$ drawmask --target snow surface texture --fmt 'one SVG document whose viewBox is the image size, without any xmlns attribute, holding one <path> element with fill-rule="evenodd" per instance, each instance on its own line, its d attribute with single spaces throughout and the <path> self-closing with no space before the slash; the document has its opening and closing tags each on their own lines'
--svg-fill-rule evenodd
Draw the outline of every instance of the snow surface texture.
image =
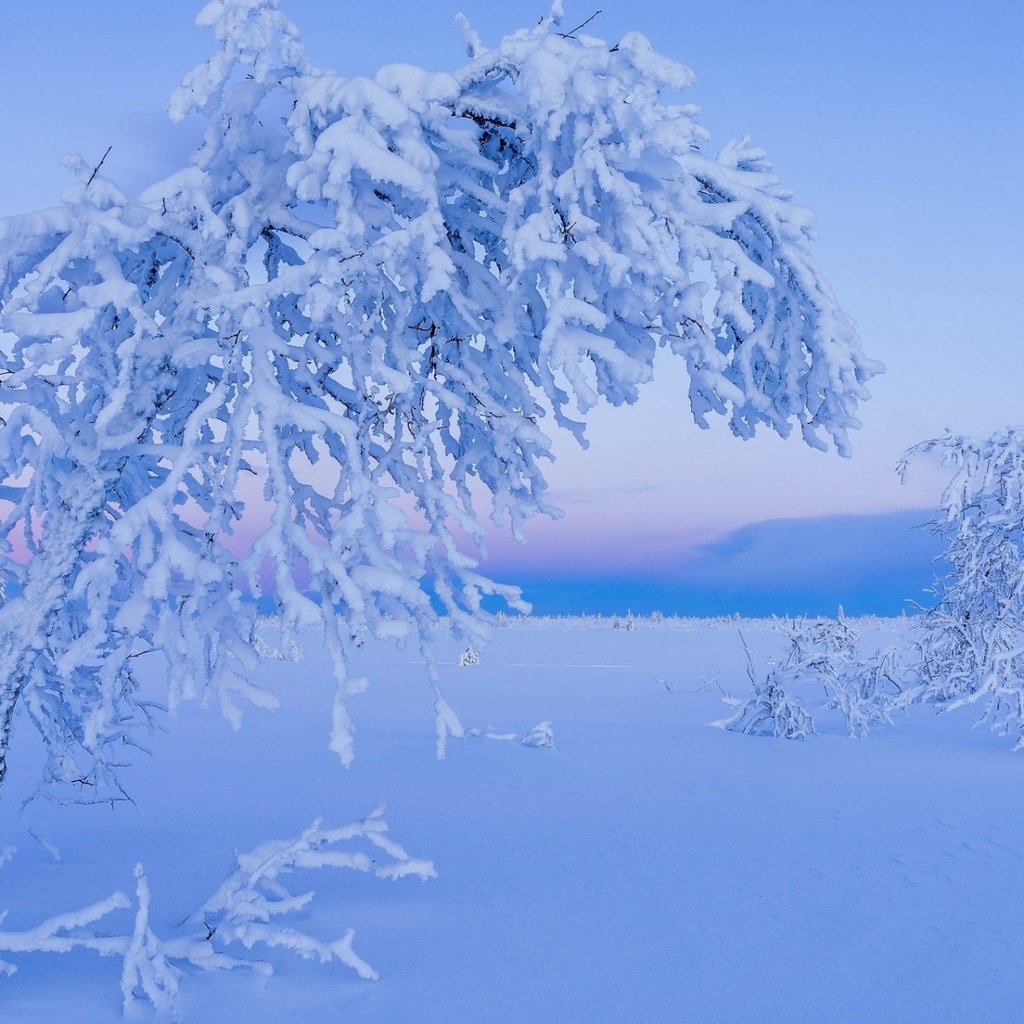
<svg viewBox="0 0 1024 1024">
<path fill-rule="evenodd" d="M 19 850 L 0 870 L 1 931 L 21 933 L 60 913 L 97 903 L 131 882 L 134 864 L 143 863 L 150 893 L 148 928 L 161 940 L 206 933 L 199 918 L 181 922 L 237 869 L 231 850 L 253 850 L 269 836 L 297 835 L 314 817 L 347 821 L 385 797 L 392 832 L 436 864 L 436 879 L 383 885 L 369 871 L 293 872 L 294 893 L 316 888 L 316 899 L 277 921 L 326 942 L 355 929 L 357 953 L 381 975 L 372 983 L 338 962 L 305 961 L 282 949 L 231 947 L 232 955 L 274 963 L 270 979 L 251 971 L 198 972 L 184 963 L 178 994 L 182 1024 L 279 1024 L 283 1021 L 359 1020 L 362 1024 L 450 1024 L 454 1021 L 818 1024 L 824 1021 L 918 1024 L 1013 1021 L 1023 998 L 1024 905 L 1019 882 L 1024 844 L 1024 814 L 1014 798 L 1022 765 L 1006 740 L 974 725 L 976 708 L 936 715 L 929 705 L 915 705 L 863 739 L 854 739 L 818 681 L 798 691 L 815 720 L 816 734 L 799 743 L 707 728 L 721 712 L 722 692 L 741 699 L 750 688 L 739 628 L 758 667 L 786 657 L 791 641 L 781 622 L 636 619 L 631 632 L 597 619 L 507 621 L 471 671 L 458 666 L 462 641 L 439 639 L 439 676 L 463 718 L 521 738 L 541 719 L 555 724 L 556 748 L 467 739 L 438 763 L 423 715 L 422 671 L 415 652 L 371 642 L 357 655 L 357 669 L 389 679 L 357 705 L 364 750 L 347 773 L 318 741 L 331 662 L 314 632 L 303 641 L 303 663 L 266 662 L 256 679 L 281 700 L 278 713 L 250 715 L 240 732 L 189 704 L 124 778 L 137 805 L 56 808 L 41 800 L 26 808 L 25 821 L 61 848 L 60 864 L 23 833 L 16 801 L 34 789 L 39 765 L 29 761 L 34 737 L 23 721 L 0 815 L 0 835 Z M 81 949 L 63 955 L 2 953 L 19 971 L 0 980 L 0 1018 L 6 1024 L 104 1024 L 121 1018 L 121 960 Z M 862 652 L 906 643 L 906 622 L 855 619 Z M 110 936 L 134 935 L 134 907 L 108 916 Z M 134 999 L 133 1022 L 155 1019 L 142 1000 Z"/>
<path fill-rule="evenodd" d="M 47 780 L 69 792 L 85 784 L 99 800 L 119 796 L 118 770 L 132 744 L 143 743 L 158 707 L 139 700 L 135 674 L 144 653 L 163 652 L 171 708 L 192 697 L 215 703 L 236 724 L 246 703 L 267 708 L 274 698 L 254 684 L 256 607 L 244 594 L 261 595 L 281 613 L 285 640 L 318 625 L 334 669 L 329 746 L 345 765 L 355 756 L 350 699 L 367 687 L 351 658 L 369 640 L 402 638 L 421 650 L 433 688 L 438 752 L 463 729 L 439 690 L 427 643 L 440 606 L 466 641 L 479 639 L 483 597 L 496 594 L 518 608 L 518 593 L 476 573 L 483 505 L 518 537 L 526 518 L 550 512 L 542 466 L 551 454 L 546 422 L 584 439 L 585 416 L 596 402 L 631 403 L 650 376 L 659 345 L 685 360 L 693 420 L 721 414 L 740 438 L 761 427 L 846 453 L 869 378 L 877 371 L 808 254 L 814 219 L 781 189 L 762 152 L 741 139 L 712 156 L 695 107 L 678 101 L 695 77 L 633 32 L 614 43 L 560 30 L 558 11 L 488 48 L 464 25 L 471 60 L 451 75 L 392 65 L 368 80 L 312 68 L 295 27 L 271 0 L 214 0 L 199 16 L 217 40 L 213 57 L 188 75 L 170 103 L 173 118 L 207 118 L 206 138 L 187 166 L 131 199 L 87 160 L 68 160 L 74 182 L 55 209 L 0 221 L 1 548 L 24 542 L 32 558 L 4 560 L 12 597 L 0 610 L 0 780 L 14 707 L 24 707 L 48 744 Z"/>
</svg>

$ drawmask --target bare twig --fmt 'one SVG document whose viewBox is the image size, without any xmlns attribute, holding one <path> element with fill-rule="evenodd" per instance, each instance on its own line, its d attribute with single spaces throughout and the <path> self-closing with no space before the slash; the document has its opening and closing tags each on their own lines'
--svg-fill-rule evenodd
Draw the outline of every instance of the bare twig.
<svg viewBox="0 0 1024 1024">
<path fill-rule="evenodd" d="M 108 145 L 106 150 L 99 162 L 94 168 L 85 186 L 87 188 L 91 185 L 97 174 L 112 149 L 112 145 Z"/>
<path fill-rule="evenodd" d="M 583 28 L 601 14 L 602 10 L 599 9 L 584 21 L 568 32 L 564 33 L 556 33 L 563 38 L 573 38 L 576 32 L 577 32 Z"/>
</svg>

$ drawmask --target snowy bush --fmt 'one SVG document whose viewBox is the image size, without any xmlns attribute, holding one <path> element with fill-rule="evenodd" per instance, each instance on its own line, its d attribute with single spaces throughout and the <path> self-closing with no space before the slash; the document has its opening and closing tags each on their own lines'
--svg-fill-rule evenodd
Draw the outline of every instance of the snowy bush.
<svg viewBox="0 0 1024 1024">
<path fill-rule="evenodd" d="M 891 714 L 913 702 L 918 692 L 913 685 L 913 660 L 897 648 L 888 648 L 864 659 L 858 653 L 859 634 L 840 609 L 836 618 L 805 618 L 786 620 L 783 627 L 790 644 L 782 660 L 770 661 L 763 678 L 758 679 L 750 653 L 744 642 L 752 691 L 746 699 L 724 699 L 737 709 L 732 716 L 712 724 L 734 731 L 802 739 L 815 732 L 812 718 L 795 690 L 823 687 L 826 708 L 840 712 L 851 736 L 865 736 L 872 727 L 892 724 Z"/>
<path fill-rule="evenodd" d="M 459 656 L 458 663 L 460 667 L 467 667 L 477 665 L 480 660 L 478 652 L 471 646 L 463 651 Z"/>
<path fill-rule="evenodd" d="M 983 441 L 949 433 L 911 448 L 899 469 L 905 474 L 911 459 L 935 455 L 954 472 L 942 495 L 933 530 L 943 540 L 950 569 L 935 585 L 936 604 L 919 616 L 916 641 L 922 684 L 920 696 L 948 710 L 972 703 L 983 704 L 983 719 L 996 731 L 1014 737 L 1016 750 L 1024 747 L 1024 427 L 1004 430 Z"/>
<path fill-rule="evenodd" d="M 282 884 L 282 877 L 297 871 L 330 867 L 372 872 L 381 879 L 395 879 L 412 874 L 425 880 L 436 875 L 431 862 L 413 858 L 386 835 L 387 827 L 380 807 L 363 821 L 335 829 L 322 829 L 319 819 L 295 839 L 271 841 L 236 857 L 236 867 L 213 896 L 178 926 L 189 930 L 178 937 L 160 939 L 152 930 L 150 889 L 141 864 L 135 867 L 135 902 L 121 892 L 75 912 L 56 915 L 25 931 L 0 933 L 0 952 L 9 953 L 67 952 L 79 948 L 122 959 L 121 984 L 125 1013 L 137 999 L 147 1000 L 158 1011 L 175 1019 L 181 977 L 187 968 L 209 971 L 244 967 L 269 975 L 274 971 L 271 962 L 243 957 L 237 948 L 285 949 L 307 959 L 341 962 L 365 979 L 374 980 L 379 976 L 353 949 L 354 930 L 350 929 L 339 939 L 323 940 L 277 922 L 278 918 L 299 912 L 315 898 L 312 890 L 293 896 Z M 114 913 L 135 908 L 131 933 L 113 934 L 108 923 L 99 930 L 92 927 Z M 363 839 L 373 852 L 335 847 Z M 16 965 L 0 960 L 0 972 L 14 974 Z M 382 853 L 388 862 L 379 864 Z"/>
<path fill-rule="evenodd" d="M 801 666 L 805 670 L 826 677 L 834 676 L 840 673 L 845 664 L 855 659 L 860 636 L 858 632 L 848 620 L 840 606 L 835 619 L 819 617 L 813 618 L 802 617 L 794 620 L 787 620 L 784 628 L 790 639 L 790 661 Z"/>
<path fill-rule="evenodd" d="M 521 744 L 528 747 L 541 748 L 554 746 L 553 728 L 552 723 L 548 721 L 544 721 L 535 726 L 524 735 L 520 740 Z"/>
<path fill-rule="evenodd" d="M 876 371 L 806 250 L 814 220 L 781 189 L 762 151 L 740 140 L 711 155 L 694 106 L 677 101 L 694 76 L 632 32 L 613 45 L 559 28 L 560 4 L 535 25 L 488 47 L 465 25 L 470 61 L 451 75 L 392 65 L 366 80 L 312 67 L 297 31 L 272 0 L 212 0 L 199 15 L 218 41 L 214 57 L 188 74 L 169 105 L 175 121 L 198 114 L 210 127 L 188 164 L 131 199 L 88 160 L 68 159 L 74 181 L 56 209 L 0 220 L 1 548 L 9 556 L 23 540 L 29 558 L 6 560 L 9 599 L 0 610 L 0 781 L 5 775 L 12 715 L 22 705 L 39 728 L 49 753 L 48 777 L 116 789 L 115 766 L 153 709 L 140 701 L 133 660 L 145 650 L 163 652 L 171 709 L 193 696 L 214 701 L 236 723 L 245 702 L 271 708 L 274 698 L 252 685 L 254 595 L 280 616 L 285 636 L 319 628 L 337 680 L 329 746 L 346 765 L 355 754 L 349 701 L 367 682 L 349 672 L 350 653 L 368 637 L 419 643 L 435 695 L 438 751 L 462 729 L 440 692 L 428 645 L 438 606 L 460 636 L 480 638 L 487 594 L 524 609 L 516 589 L 486 580 L 459 542 L 484 542 L 476 492 L 518 539 L 530 516 L 557 513 L 545 495 L 552 424 L 583 440 L 587 412 L 598 402 L 631 403 L 652 374 L 656 350 L 667 348 L 687 364 L 691 414 L 702 427 L 717 413 L 744 439 L 762 427 L 846 454 L 866 382 Z M 234 543 L 248 510 L 263 504 L 269 514 L 247 554 Z"/>
<path fill-rule="evenodd" d="M 753 689 L 746 699 L 724 697 L 723 701 L 736 709 L 731 716 L 711 723 L 715 727 L 748 734 L 780 737 L 788 739 L 803 739 L 815 733 L 813 720 L 801 701 L 786 689 L 805 678 L 803 667 L 794 657 L 792 649 L 783 661 L 770 660 L 763 678 L 758 678 L 750 651 L 740 635 L 747 658 L 747 675 Z"/>
<path fill-rule="evenodd" d="M 864 737 L 872 728 L 893 724 L 891 715 L 898 710 L 903 710 L 920 697 L 920 691 L 915 682 L 914 658 L 901 648 L 890 647 L 876 652 L 864 660 L 852 659 L 844 663 L 837 675 L 824 681 L 829 707 L 840 712 L 851 736 Z"/>
<path fill-rule="evenodd" d="M 786 660 L 793 677 L 820 684 L 824 690 L 827 708 L 839 711 L 851 736 L 863 736 L 875 725 L 890 724 L 886 669 L 892 659 L 887 659 L 884 667 L 877 654 L 870 662 L 862 662 L 858 656 L 859 632 L 848 622 L 840 606 L 836 618 L 799 619 L 787 625 L 791 648 Z"/>
<path fill-rule="evenodd" d="M 813 720 L 801 701 L 782 687 L 793 681 L 781 664 L 772 664 L 762 680 L 756 679 L 752 669 L 748 672 L 753 690 L 746 699 L 722 698 L 726 702 L 737 709 L 731 716 L 711 723 L 714 727 L 748 734 L 780 737 L 788 739 L 804 739 L 815 733 Z"/>
</svg>

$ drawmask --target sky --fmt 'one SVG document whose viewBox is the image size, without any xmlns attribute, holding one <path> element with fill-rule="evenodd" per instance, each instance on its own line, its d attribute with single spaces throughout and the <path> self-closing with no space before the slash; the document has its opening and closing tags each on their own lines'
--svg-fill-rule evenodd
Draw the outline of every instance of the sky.
<svg viewBox="0 0 1024 1024">
<path fill-rule="evenodd" d="M 904 449 L 945 429 L 983 435 L 1017 422 L 1024 358 L 1017 275 L 1024 216 L 1017 197 L 1024 154 L 1019 98 L 1024 92 L 1018 49 L 1024 32 L 1021 6 L 996 2 L 735 2 L 701 6 L 645 0 L 603 0 L 587 31 L 613 41 L 631 28 L 645 33 L 660 51 L 693 67 L 699 79 L 692 93 L 715 147 L 744 132 L 766 149 L 782 181 L 818 218 L 816 258 L 860 332 L 867 355 L 886 363 L 887 373 L 873 382 L 850 460 L 767 435 L 740 443 L 721 422 L 701 432 L 687 415 L 685 369 L 665 356 L 636 407 L 596 410 L 587 452 L 562 436 L 549 480 L 563 519 L 532 523 L 525 548 L 496 533 L 489 542 L 488 568 L 501 579 L 521 582 L 538 612 L 610 611 L 826 613 L 845 600 L 846 611 L 896 614 L 909 599 L 923 600 L 938 549 L 924 529 L 945 479 L 939 466 L 919 465 L 902 485 L 893 470 Z M 199 5 L 141 0 L 41 1 L 5 9 L 0 61 L 0 216 L 53 205 L 67 180 L 60 158 L 71 151 L 95 161 L 111 146 L 105 170 L 130 194 L 180 165 L 198 139 L 198 125 L 171 126 L 163 113 L 167 96 L 186 71 L 209 55 L 212 42 L 192 22 Z M 453 17 L 461 9 L 487 42 L 535 21 L 546 5 L 522 2 L 376 0 L 374 4 L 285 0 L 315 62 L 349 74 L 371 74 L 382 64 L 405 61 L 441 71 L 459 66 L 465 50 Z M 595 13 L 596 0 L 567 0 L 564 24 L 570 28 Z"/>
</svg>

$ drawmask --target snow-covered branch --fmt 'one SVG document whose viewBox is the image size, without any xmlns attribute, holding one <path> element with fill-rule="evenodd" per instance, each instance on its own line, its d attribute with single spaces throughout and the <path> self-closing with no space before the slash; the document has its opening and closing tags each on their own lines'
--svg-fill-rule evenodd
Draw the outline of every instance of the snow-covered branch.
<svg viewBox="0 0 1024 1024">
<path fill-rule="evenodd" d="M 133 656 L 154 647 L 165 654 L 170 707 L 191 696 L 214 700 L 237 723 L 242 703 L 274 703 L 250 682 L 257 597 L 281 617 L 285 643 L 310 625 L 321 629 L 337 677 L 331 746 L 347 765 L 355 752 L 348 699 L 365 685 L 349 671 L 350 653 L 368 637 L 426 641 L 440 613 L 470 642 L 481 638 L 488 594 L 523 609 L 518 593 L 477 573 L 484 511 L 518 537 L 531 516 L 559 514 L 547 499 L 543 465 L 552 458 L 549 421 L 584 439 L 585 414 L 597 402 L 635 402 L 660 345 L 685 359 L 695 422 L 721 413 L 741 438 L 763 427 L 846 453 L 867 380 L 877 371 L 808 254 L 813 219 L 780 189 L 761 151 L 739 141 L 710 156 L 693 106 L 675 101 L 694 75 L 631 33 L 612 46 L 581 33 L 559 32 L 558 12 L 488 48 L 473 33 L 471 62 L 451 75 L 387 66 L 373 78 L 349 78 L 311 67 L 295 29 L 272 0 L 214 0 L 200 16 L 218 41 L 213 58 L 188 76 L 171 102 L 172 115 L 207 117 L 209 132 L 188 165 L 131 200 L 82 160 L 68 164 L 77 178 L 56 210 L 0 221 L 0 473 L 3 477 L 0 547 L 27 547 L 28 563 L 7 560 L 12 597 L 0 610 L 0 779 L 5 771 L 11 714 L 21 702 L 47 739 L 52 779 L 111 780 L 123 746 L 148 719 L 139 704 Z M 439 744 L 462 730 L 428 669 L 436 694 Z"/>
<path fill-rule="evenodd" d="M 428 879 L 436 875 L 431 861 L 414 858 L 388 836 L 381 806 L 364 820 L 340 828 L 324 829 L 318 819 L 294 839 L 269 841 L 247 853 L 237 855 L 235 868 L 214 895 L 178 927 L 192 929 L 178 936 L 161 940 L 152 929 L 150 888 L 141 864 L 135 867 L 135 902 L 120 892 L 75 912 L 56 915 L 29 929 L 17 932 L 0 931 L 0 951 L 7 953 L 60 953 L 79 948 L 122 958 L 121 985 L 126 1011 L 137 998 L 147 1000 L 156 1009 L 174 1019 L 181 978 L 189 968 L 207 971 L 244 967 L 271 975 L 274 966 L 267 960 L 251 959 L 238 952 L 238 947 L 288 950 L 304 958 L 341 962 L 366 980 L 377 980 L 377 972 L 353 950 L 354 930 L 350 928 L 338 939 L 323 939 L 277 922 L 278 917 L 300 913 L 314 898 L 312 890 L 293 896 L 284 886 L 282 878 L 294 872 L 329 867 L 371 872 L 380 878 L 392 880 L 408 876 Z M 135 907 L 131 934 L 110 935 L 106 921 L 100 934 L 92 926 L 109 916 Z M 17 967 L 0 960 L 0 973 L 13 974 Z M 347 848 L 359 840 L 367 849 Z"/>
</svg>

